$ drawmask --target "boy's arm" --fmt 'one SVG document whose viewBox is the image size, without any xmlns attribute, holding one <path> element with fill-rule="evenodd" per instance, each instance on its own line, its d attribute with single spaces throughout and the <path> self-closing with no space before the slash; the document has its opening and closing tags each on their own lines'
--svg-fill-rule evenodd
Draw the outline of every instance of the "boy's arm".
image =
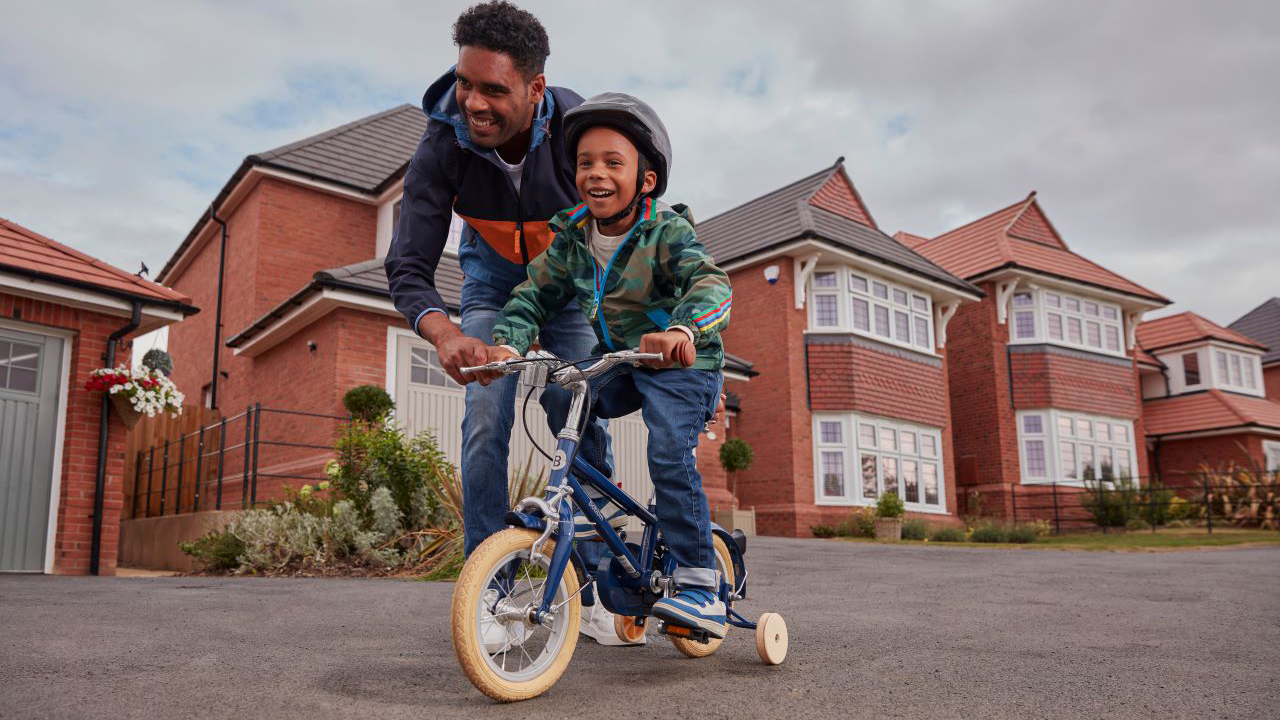
<svg viewBox="0 0 1280 720">
<path fill-rule="evenodd" d="M 524 354 L 536 339 L 542 327 L 552 315 L 561 310 L 575 295 L 574 283 L 565 263 L 568 246 L 562 235 L 558 234 L 546 251 L 531 261 L 527 267 L 528 278 L 514 290 L 495 323 L 493 333 L 493 345 L 508 345 L 518 354 Z"/>
<path fill-rule="evenodd" d="M 728 275 L 716 265 L 705 249 L 697 240 L 692 226 L 682 219 L 671 223 L 663 239 L 668 255 L 662 259 L 666 271 L 680 290 L 680 299 L 672 314 L 669 326 L 682 329 L 690 333 L 696 347 L 704 347 L 719 335 L 728 324 L 732 300 L 732 291 Z"/>
</svg>

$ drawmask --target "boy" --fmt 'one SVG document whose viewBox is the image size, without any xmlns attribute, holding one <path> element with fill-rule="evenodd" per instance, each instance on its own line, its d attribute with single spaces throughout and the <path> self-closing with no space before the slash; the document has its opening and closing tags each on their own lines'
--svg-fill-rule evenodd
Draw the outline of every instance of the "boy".
<svg viewBox="0 0 1280 720">
<path fill-rule="evenodd" d="M 696 240 L 691 218 L 685 206 L 669 207 L 656 201 L 666 188 L 671 162 L 670 140 L 661 121 L 647 104 L 621 93 L 607 93 L 591 98 L 564 116 L 565 147 L 576 170 L 576 186 L 583 203 L 556 215 L 550 223 L 557 233 L 548 250 L 528 265 L 529 279 L 517 288 L 496 321 L 489 361 L 518 356 L 530 347 L 543 323 L 574 299 L 587 315 L 599 340 L 596 353 L 638 346 L 641 352 L 662 352 L 663 361 L 646 363 L 649 367 L 618 366 L 591 381 L 595 417 L 617 418 L 639 409 L 650 432 L 648 456 L 660 528 L 677 566 L 673 579 L 677 592 L 656 602 L 652 615 L 673 624 L 702 628 L 715 637 L 725 637 L 726 609 L 717 594 L 719 579 L 712 545 L 708 505 L 693 456 L 700 432 L 715 411 L 722 383 L 723 350 L 720 333 L 727 324 L 731 300 L 730 282 Z M 689 365 L 673 367 L 673 358 Z"/>
</svg>

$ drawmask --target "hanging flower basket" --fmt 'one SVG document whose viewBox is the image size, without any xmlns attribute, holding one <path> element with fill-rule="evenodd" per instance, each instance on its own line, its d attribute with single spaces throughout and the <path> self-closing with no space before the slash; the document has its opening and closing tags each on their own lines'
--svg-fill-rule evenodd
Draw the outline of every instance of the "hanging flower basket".
<svg viewBox="0 0 1280 720">
<path fill-rule="evenodd" d="M 85 386 L 88 391 L 105 391 L 127 427 L 131 429 L 143 416 L 152 417 L 161 412 L 180 416 L 184 396 L 166 376 L 157 370 L 144 367 L 135 370 L 123 365 L 116 368 L 103 368 L 92 371 Z"/>
</svg>

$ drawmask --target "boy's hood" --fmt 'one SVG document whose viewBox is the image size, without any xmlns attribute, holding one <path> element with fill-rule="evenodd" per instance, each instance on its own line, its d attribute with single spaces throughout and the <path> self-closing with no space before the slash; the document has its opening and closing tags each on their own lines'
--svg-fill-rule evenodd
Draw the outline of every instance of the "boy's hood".
<svg viewBox="0 0 1280 720">
<path fill-rule="evenodd" d="M 669 205 L 660 200 L 647 199 L 641 209 L 643 214 L 638 224 L 642 226 L 653 226 L 678 217 L 687 221 L 691 225 L 695 225 L 691 210 L 684 204 Z M 549 221 L 549 225 L 557 232 L 567 230 L 581 232 L 590 215 L 584 202 L 579 205 L 560 211 Z M 637 232 L 646 230 L 646 227 L 640 227 Z"/>
<path fill-rule="evenodd" d="M 472 143 L 466 122 L 456 98 L 455 85 L 456 87 L 455 65 L 429 86 L 424 94 L 422 107 L 429 120 L 451 126 L 460 145 L 478 153 L 494 152 L 490 149 L 482 148 Z M 536 148 L 546 136 L 555 107 L 555 102 L 551 87 L 547 87 L 533 121 L 533 135 L 531 140 L 530 149 Z"/>
</svg>

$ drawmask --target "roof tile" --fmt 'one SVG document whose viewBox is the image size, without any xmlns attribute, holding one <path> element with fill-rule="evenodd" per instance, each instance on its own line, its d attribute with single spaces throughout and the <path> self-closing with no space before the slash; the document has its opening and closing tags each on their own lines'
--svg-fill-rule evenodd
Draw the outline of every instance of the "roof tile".
<svg viewBox="0 0 1280 720">
<path fill-rule="evenodd" d="M 1237 332 L 1218 325 L 1190 311 L 1144 322 L 1137 327 L 1137 338 L 1140 345 L 1148 351 L 1153 351 L 1195 341 L 1213 339 L 1261 349 L 1266 349 L 1263 345 Z"/>
<path fill-rule="evenodd" d="M 1263 365 L 1280 361 L 1280 297 L 1273 297 L 1231 324 L 1229 328 L 1244 335 L 1261 344 L 1266 346 L 1270 349 L 1263 357 Z"/>
<path fill-rule="evenodd" d="M 1145 429 L 1148 436 L 1153 436 L 1252 426 L 1280 429 L 1280 402 L 1263 398 L 1239 395 L 1212 389 L 1205 392 L 1144 401 L 1143 413 Z"/>
</svg>

